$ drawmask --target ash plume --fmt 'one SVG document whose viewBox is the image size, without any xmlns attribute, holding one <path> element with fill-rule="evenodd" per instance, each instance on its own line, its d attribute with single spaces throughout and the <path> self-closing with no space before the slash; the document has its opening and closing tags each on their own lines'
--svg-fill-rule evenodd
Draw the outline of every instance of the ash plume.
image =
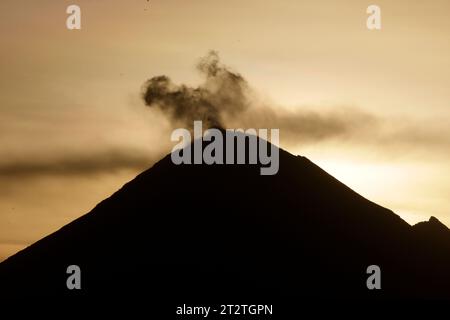
<svg viewBox="0 0 450 320">
<path fill-rule="evenodd" d="M 290 111 L 258 100 L 258 96 L 251 88 L 242 76 L 221 63 L 217 51 L 211 51 L 198 62 L 197 69 L 204 77 L 203 83 L 197 87 L 191 87 L 183 84 L 177 85 L 166 75 L 156 76 L 146 81 L 143 86 L 142 96 L 147 106 L 161 110 L 175 125 L 182 125 L 187 128 L 191 128 L 194 120 L 202 120 L 206 127 L 228 128 L 281 128 L 285 142 L 312 142 L 331 138 L 351 135 L 362 127 L 366 128 L 377 123 L 377 119 L 373 116 L 352 108 L 343 108 L 339 111 L 325 112 L 319 112 L 305 108 L 295 111 Z"/>
<path fill-rule="evenodd" d="M 195 88 L 184 85 L 176 85 L 166 76 L 157 76 L 150 79 L 144 84 L 143 93 L 143 98 L 147 106 L 152 107 L 157 107 L 165 113 L 173 120 L 177 122 L 182 122 L 184 125 L 191 126 L 194 120 L 202 120 L 206 126 L 224 128 L 224 117 L 229 116 L 233 117 L 244 111 L 248 105 L 248 99 L 246 95 L 249 90 L 246 82 L 242 76 L 237 73 L 233 72 L 227 67 L 221 64 L 217 52 L 211 51 L 207 56 L 201 59 L 197 66 L 197 70 L 206 78 L 203 84 Z"/>
</svg>

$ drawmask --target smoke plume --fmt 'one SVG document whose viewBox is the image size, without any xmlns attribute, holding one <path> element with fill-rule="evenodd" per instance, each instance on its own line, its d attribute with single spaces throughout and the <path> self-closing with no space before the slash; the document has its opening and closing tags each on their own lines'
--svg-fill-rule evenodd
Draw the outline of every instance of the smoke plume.
<svg viewBox="0 0 450 320">
<path fill-rule="evenodd" d="M 143 97 L 146 105 L 152 107 L 157 107 L 167 114 L 172 120 L 183 123 L 184 125 L 191 126 L 194 120 L 202 120 L 207 127 L 225 127 L 224 117 L 228 116 L 235 117 L 244 111 L 248 105 L 248 100 L 246 95 L 249 90 L 246 82 L 242 76 L 229 70 L 230 69 L 220 63 L 217 52 L 212 51 L 198 63 L 197 69 L 205 78 L 205 82 L 196 88 L 192 88 L 185 85 L 176 85 L 166 76 L 157 76 L 150 79 L 144 84 Z"/>
<path fill-rule="evenodd" d="M 350 108 L 342 108 L 338 111 L 323 113 L 305 109 L 298 111 L 291 111 L 258 100 L 258 96 L 250 87 L 245 79 L 240 75 L 221 63 L 217 52 L 212 51 L 201 59 L 196 68 L 204 77 L 203 83 L 197 87 L 190 87 L 183 84 L 179 85 L 175 84 L 165 75 L 153 77 L 144 83 L 143 90 L 143 98 L 147 106 L 160 109 L 174 124 L 190 128 L 195 120 L 202 120 L 206 127 L 227 128 L 280 128 L 285 142 L 308 142 L 350 135 L 361 128 L 375 125 L 377 121 L 375 117 L 360 111 Z"/>
</svg>

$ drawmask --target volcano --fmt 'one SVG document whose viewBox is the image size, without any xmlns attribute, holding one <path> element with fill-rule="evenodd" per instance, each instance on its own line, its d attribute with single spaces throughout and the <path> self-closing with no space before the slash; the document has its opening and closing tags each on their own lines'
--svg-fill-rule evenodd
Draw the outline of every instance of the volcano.
<svg viewBox="0 0 450 320">
<path fill-rule="evenodd" d="M 6 260 L 0 264 L 0 296 L 67 296 L 166 297 L 212 298 L 221 296 L 246 297 L 280 295 L 309 298 L 347 298 L 370 299 L 397 298 L 450 298 L 450 231 L 435 218 L 412 227 L 393 212 L 366 199 L 334 178 L 305 157 L 294 155 L 280 149 L 278 174 L 266 176 L 260 174 L 260 164 L 226 165 L 174 165 L 169 154 L 96 206 L 93 210 Z M 68 290 L 66 269 L 70 265 L 77 265 L 81 268 L 82 290 Z M 369 290 L 366 284 L 369 265 L 378 265 L 381 271 L 381 290 Z"/>
</svg>

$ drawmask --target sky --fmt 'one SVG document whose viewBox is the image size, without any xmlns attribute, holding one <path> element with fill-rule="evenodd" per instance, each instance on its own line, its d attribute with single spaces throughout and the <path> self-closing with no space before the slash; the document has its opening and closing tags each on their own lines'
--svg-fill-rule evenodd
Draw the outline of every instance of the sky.
<svg viewBox="0 0 450 320">
<path fill-rule="evenodd" d="M 279 1 L 153 0 L 42 1 L 4 0 L 0 2 L 0 22 L 0 186 L 0 261 L 85 213 L 171 150 L 170 133 L 173 128 L 169 120 L 157 110 L 146 107 L 141 97 L 143 83 L 153 76 L 168 75 L 174 83 L 196 87 L 203 81 L 195 64 L 211 50 L 217 51 L 222 62 L 245 78 L 255 98 L 255 116 L 261 110 L 272 110 L 279 126 L 281 146 L 294 154 L 304 155 L 365 197 L 390 209 L 412 224 L 434 216 L 450 227 L 450 127 L 450 21 L 447 16 L 450 9 L 449 1 L 312 1 L 290 0 Z M 66 8 L 74 3 L 81 8 L 81 30 L 68 30 Z M 377 4 L 381 10 L 381 30 L 367 30 L 367 6 Z"/>
</svg>

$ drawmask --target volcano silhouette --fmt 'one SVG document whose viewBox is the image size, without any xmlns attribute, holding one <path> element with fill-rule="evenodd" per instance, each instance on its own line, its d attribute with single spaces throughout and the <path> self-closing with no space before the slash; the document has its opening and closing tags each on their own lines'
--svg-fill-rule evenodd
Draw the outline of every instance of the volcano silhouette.
<svg viewBox="0 0 450 320">
<path fill-rule="evenodd" d="M 306 158 L 279 150 L 279 173 L 271 176 L 260 175 L 260 165 L 174 165 L 169 155 L 125 185 L 113 195 L 100 203 L 90 212 L 6 260 L 0 264 L 0 295 L 17 296 L 51 295 L 124 296 L 167 296 L 212 297 L 222 295 L 260 296 L 277 293 L 299 297 L 354 298 L 450 298 L 450 231 L 436 219 L 411 226 L 394 213 L 364 198 L 328 174 Z M 68 265 L 79 265 L 82 272 L 82 290 L 68 290 L 66 286 Z M 366 285 L 369 265 L 379 265 L 381 272 L 381 290 L 369 290 Z"/>
</svg>

